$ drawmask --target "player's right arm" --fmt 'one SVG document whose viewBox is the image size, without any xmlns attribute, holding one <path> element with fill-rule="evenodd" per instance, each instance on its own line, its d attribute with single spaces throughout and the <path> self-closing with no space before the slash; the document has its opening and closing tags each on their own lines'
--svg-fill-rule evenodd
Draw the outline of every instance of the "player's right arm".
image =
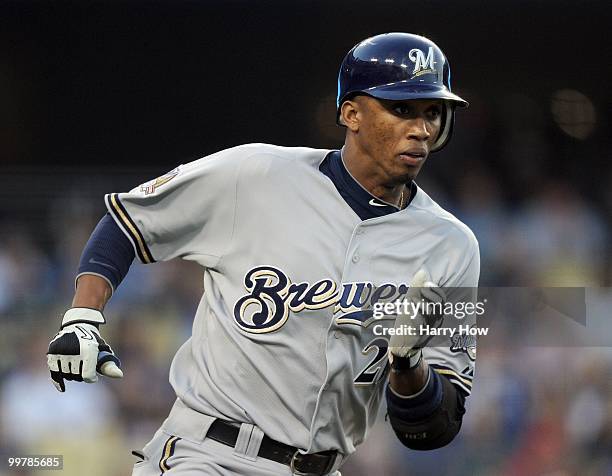
<svg viewBox="0 0 612 476">
<path fill-rule="evenodd" d="M 126 274 L 134 258 L 134 254 L 131 244 L 111 218 L 107 214 L 100 222 L 92 234 L 82 254 L 72 307 L 63 314 L 59 331 L 49 344 L 47 359 L 52 381 L 59 392 L 65 392 L 65 380 L 83 381 L 90 383 L 97 381 L 97 374 L 115 378 L 122 378 L 121 364 L 112 349 L 100 335 L 100 326 L 106 322 L 102 312 L 112 293 Z"/>
<path fill-rule="evenodd" d="M 100 328 L 106 321 L 102 312 L 106 303 L 127 273 L 136 256 L 143 264 L 169 260 L 177 257 L 195 261 L 206 267 L 214 267 L 224 254 L 232 239 L 236 202 L 237 184 L 242 162 L 247 160 L 261 148 L 257 145 L 247 145 L 229 149 L 181 166 L 158 178 L 134 188 L 130 192 L 106 195 L 105 200 L 109 212 L 99 223 L 89 240 L 81 258 L 72 308 L 64 314 L 59 332 L 49 345 L 48 362 L 53 382 L 59 391 L 65 391 L 64 380 L 95 382 L 98 374 L 114 377 L 121 377 L 120 362 L 100 335 Z"/>
<path fill-rule="evenodd" d="M 102 311 L 112 294 L 111 287 L 105 279 L 99 276 L 92 274 L 82 274 L 77 281 L 75 294 L 72 303 L 72 307 L 81 307 L 95 309 Z"/>
</svg>

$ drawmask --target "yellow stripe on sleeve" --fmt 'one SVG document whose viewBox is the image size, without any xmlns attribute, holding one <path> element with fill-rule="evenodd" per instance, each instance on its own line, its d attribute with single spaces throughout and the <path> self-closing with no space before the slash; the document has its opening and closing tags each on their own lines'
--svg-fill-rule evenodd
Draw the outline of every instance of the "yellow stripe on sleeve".
<svg viewBox="0 0 612 476">
<path fill-rule="evenodd" d="M 434 371 L 440 374 L 445 375 L 450 375 L 454 378 L 460 381 L 466 385 L 470 388 L 472 387 L 472 382 L 462 377 L 458 374 L 450 369 L 446 369 L 434 368 Z"/>
<path fill-rule="evenodd" d="M 111 204 L 115 212 L 134 240 L 145 263 L 150 263 L 155 262 L 151 256 L 139 230 L 133 225 L 130 219 L 122 209 L 117 199 L 117 194 L 111 194 L 110 197 Z"/>
</svg>

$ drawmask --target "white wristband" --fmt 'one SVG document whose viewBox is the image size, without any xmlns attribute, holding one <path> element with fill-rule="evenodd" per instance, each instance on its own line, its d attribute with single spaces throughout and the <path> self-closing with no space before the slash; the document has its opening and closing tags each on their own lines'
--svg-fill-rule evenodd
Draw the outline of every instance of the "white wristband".
<svg viewBox="0 0 612 476">
<path fill-rule="evenodd" d="M 76 307 L 67 310 L 64 314 L 62 321 L 62 327 L 66 327 L 65 326 L 75 322 L 84 322 L 94 324 L 105 324 L 106 322 L 105 318 L 101 311 L 94 309 L 90 308 Z"/>
</svg>

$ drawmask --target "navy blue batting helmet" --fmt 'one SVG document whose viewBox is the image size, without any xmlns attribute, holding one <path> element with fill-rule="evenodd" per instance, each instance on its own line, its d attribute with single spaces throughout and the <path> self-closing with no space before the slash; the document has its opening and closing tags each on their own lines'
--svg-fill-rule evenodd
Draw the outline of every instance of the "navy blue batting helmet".
<svg viewBox="0 0 612 476">
<path fill-rule="evenodd" d="M 337 113 L 337 121 L 339 120 L 341 104 L 359 93 L 382 99 L 395 100 L 418 99 L 442 99 L 445 105 L 440 133 L 432 148 L 432 152 L 439 150 L 446 145 L 452 133 L 455 107 L 468 107 L 468 102 L 451 92 L 449 63 L 440 48 L 430 40 L 421 36 L 405 33 L 385 33 L 363 40 L 348 52 L 341 65 L 338 78 Z"/>
</svg>

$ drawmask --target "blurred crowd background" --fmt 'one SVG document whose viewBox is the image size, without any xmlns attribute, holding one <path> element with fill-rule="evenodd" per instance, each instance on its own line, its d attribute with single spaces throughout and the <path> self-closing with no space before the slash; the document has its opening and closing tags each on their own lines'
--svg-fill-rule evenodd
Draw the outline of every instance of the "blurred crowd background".
<svg viewBox="0 0 612 476">
<path fill-rule="evenodd" d="M 0 455 L 63 454 L 65 475 L 129 476 L 134 460 L 129 451 L 142 447 L 167 414 L 174 397 L 167 376 L 172 355 L 190 333 L 193 313 L 202 290 L 200 269 L 179 261 L 148 266 L 135 265 L 107 308 L 106 337 L 122 360 L 126 377 L 121 381 L 100 381 L 97 385 L 71 384 L 63 395 L 49 383 L 44 354 L 62 313 L 70 304 L 77 261 L 91 230 L 104 212 L 103 193 L 127 190 L 186 162 L 239 143 L 256 142 L 335 148 L 342 146 L 342 130 L 334 125 L 336 74 L 342 56 L 358 40 L 387 30 L 423 33 L 438 42 L 451 60 L 455 90 L 471 102 L 470 108 L 457 114 L 454 139 L 446 150 L 431 157 L 418 182 L 430 195 L 471 227 L 481 243 L 482 286 L 590 286 L 599 315 L 609 315 L 612 307 L 612 197 L 611 122 L 609 6 L 606 2 L 448 2 L 436 0 L 417 6 L 412 2 L 245 2 L 0 2 L 0 350 Z M 343 469 L 343 475 L 556 475 L 612 475 L 612 323 L 606 328 L 609 346 L 525 347 L 516 333 L 502 340 L 480 340 L 475 384 L 460 436 L 445 449 L 420 454 L 401 447 L 383 418 L 362 447 Z M 0 475 L 14 474 L 0 466 Z"/>
</svg>

